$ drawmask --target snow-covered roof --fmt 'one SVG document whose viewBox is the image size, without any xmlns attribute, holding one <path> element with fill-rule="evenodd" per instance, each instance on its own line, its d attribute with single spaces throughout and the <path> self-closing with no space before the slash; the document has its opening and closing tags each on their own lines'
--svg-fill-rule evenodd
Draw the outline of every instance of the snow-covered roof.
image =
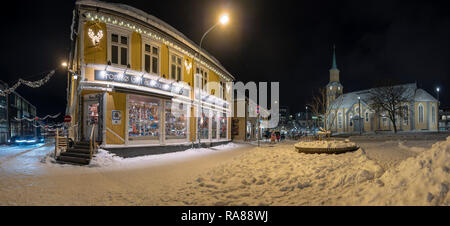
<svg viewBox="0 0 450 226">
<path fill-rule="evenodd" d="M 358 97 L 360 97 L 362 103 L 369 104 L 370 94 L 371 91 L 376 88 L 358 91 L 357 91 L 344 94 L 338 97 L 332 104 L 334 104 L 340 108 L 351 108 L 354 104 L 358 103 Z M 416 83 L 410 83 L 406 84 L 398 85 L 405 87 L 405 92 L 403 93 L 403 97 L 411 98 L 415 101 L 427 101 L 438 102 L 435 98 L 423 89 L 418 89 Z"/>
<path fill-rule="evenodd" d="M 417 89 L 416 91 L 414 100 L 417 101 L 428 101 L 437 102 L 437 99 L 436 99 L 426 91 L 422 89 Z"/>
<path fill-rule="evenodd" d="M 82 5 L 94 7 L 102 8 L 118 12 L 131 17 L 135 18 L 144 22 L 168 34 L 177 40 L 198 52 L 200 48 L 197 44 L 188 38 L 182 33 L 177 30 L 167 23 L 161 20 L 156 17 L 145 12 L 141 10 L 128 5 L 117 3 L 109 3 L 97 0 L 77 0 L 75 5 Z M 218 60 L 206 51 L 202 49 L 201 51 L 202 55 L 212 62 L 234 80 L 234 76 L 225 69 Z"/>
</svg>

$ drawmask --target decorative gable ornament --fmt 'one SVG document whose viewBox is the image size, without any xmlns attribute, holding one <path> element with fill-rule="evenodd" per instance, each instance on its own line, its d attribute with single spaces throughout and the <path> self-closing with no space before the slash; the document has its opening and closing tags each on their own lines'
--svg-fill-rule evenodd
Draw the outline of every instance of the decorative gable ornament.
<svg viewBox="0 0 450 226">
<path fill-rule="evenodd" d="M 102 38 L 103 38 L 103 31 L 101 30 L 98 31 L 96 35 L 93 30 L 89 28 L 88 33 L 88 35 L 91 39 L 94 46 L 97 46 Z"/>
</svg>

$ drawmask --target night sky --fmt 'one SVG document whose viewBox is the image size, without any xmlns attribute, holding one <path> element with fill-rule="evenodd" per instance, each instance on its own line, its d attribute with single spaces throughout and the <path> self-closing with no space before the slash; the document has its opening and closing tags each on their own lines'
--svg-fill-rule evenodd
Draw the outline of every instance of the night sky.
<svg viewBox="0 0 450 226">
<path fill-rule="evenodd" d="M 290 107 L 292 112 L 302 111 L 311 97 L 312 92 L 328 83 L 333 44 L 336 45 L 338 67 L 341 71 L 340 78 L 346 92 L 370 88 L 380 81 L 389 78 L 404 83 L 417 82 L 418 86 L 433 95 L 437 86 L 441 87 L 440 101 L 442 106 L 450 106 L 450 2 L 372 1 L 265 1 L 260 0 L 176 1 L 130 1 L 116 1 L 138 8 L 163 20 L 197 43 L 205 31 L 216 22 L 220 13 L 227 10 L 231 20 L 229 25 L 215 29 L 204 41 L 203 47 L 214 56 L 240 81 L 280 81 L 280 105 Z M 70 41 L 69 37 L 74 1 L 24 1 L 11 1 L 8 9 L 2 11 L 1 18 L 4 24 L 4 31 L 1 37 L 1 59 L 3 71 L 0 79 L 12 85 L 20 78 L 38 79 L 53 68 L 58 68 L 68 55 Z M 17 91 L 38 108 L 38 115 L 65 113 L 67 76 L 60 68 L 52 80 L 45 86 L 35 89 L 22 86 Z"/>
</svg>

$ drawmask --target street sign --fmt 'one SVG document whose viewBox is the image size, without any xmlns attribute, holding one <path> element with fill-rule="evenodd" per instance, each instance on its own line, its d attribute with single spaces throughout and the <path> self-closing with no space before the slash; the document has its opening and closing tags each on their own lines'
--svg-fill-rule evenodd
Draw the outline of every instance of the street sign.
<svg viewBox="0 0 450 226">
<path fill-rule="evenodd" d="M 71 122 L 71 118 L 72 119 L 70 115 L 66 115 L 64 118 L 64 122 Z"/>
<path fill-rule="evenodd" d="M 312 116 L 312 120 L 313 118 L 314 120 L 319 118 L 316 116 Z"/>
</svg>

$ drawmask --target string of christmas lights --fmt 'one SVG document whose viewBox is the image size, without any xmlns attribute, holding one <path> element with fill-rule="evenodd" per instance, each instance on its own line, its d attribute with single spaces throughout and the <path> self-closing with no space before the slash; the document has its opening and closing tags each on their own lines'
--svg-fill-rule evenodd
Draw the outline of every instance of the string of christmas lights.
<svg viewBox="0 0 450 226">
<path fill-rule="evenodd" d="M 39 80 L 35 81 L 28 81 L 23 79 L 19 79 L 19 81 L 11 87 L 7 89 L 3 90 L 0 90 L 0 96 L 5 96 L 10 94 L 16 90 L 19 86 L 23 84 L 27 86 L 32 88 L 36 88 L 40 87 L 49 81 L 52 76 L 54 75 L 55 71 L 55 70 L 50 71 L 45 77 Z"/>
<path fill-rule="evenodd" d="M 40 121 L 48 119 L 46 118 L 50 118 L 54 119 L 60 116 L 62 114 L 60 113 L 57 114 L 52 116 L 53 115 L 46 115 L 46 116 L 41 118 L 37 117 L 33 118 L 28 118 L 24 117 L 20 119 L 16 117 L 14 117 L 15 120 L 20 121 L 26 120 L 30 122 L 33 121 L 41 120 Z"/>
</svg>

